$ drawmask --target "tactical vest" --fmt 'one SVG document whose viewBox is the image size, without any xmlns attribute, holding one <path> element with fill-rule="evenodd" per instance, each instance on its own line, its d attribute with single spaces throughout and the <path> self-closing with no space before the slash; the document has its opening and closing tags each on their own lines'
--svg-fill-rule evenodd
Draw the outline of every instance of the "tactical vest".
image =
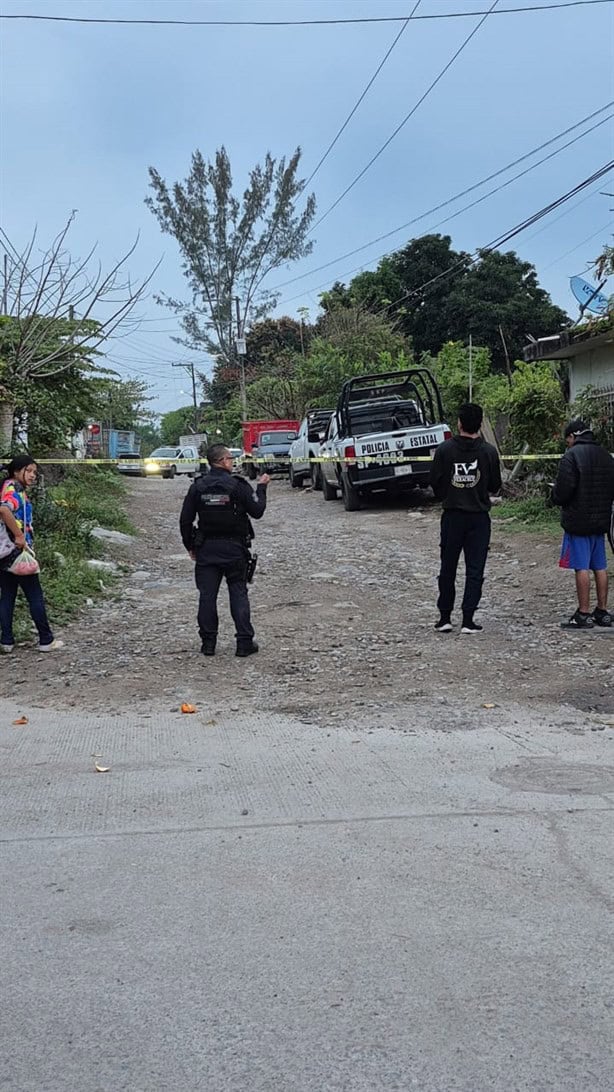
<svg viewBox="0 0 614 1092">
<path fill-rule="evenodd" d="M 208 473 L 196 479 L 195 485 L 198 495 L 198 530 L 201 541 L 208 539 L 232 539 L 247 543 L 254 537 L 249 517 L 238 501 L 238 489 L 240 480 L 229 474 L 221 476 Z"/>
</svg>

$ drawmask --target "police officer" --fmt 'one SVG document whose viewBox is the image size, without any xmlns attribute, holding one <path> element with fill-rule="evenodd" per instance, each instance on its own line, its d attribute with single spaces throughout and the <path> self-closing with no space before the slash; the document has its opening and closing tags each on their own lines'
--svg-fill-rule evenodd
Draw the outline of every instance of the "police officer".
<svg viewBox="0 0 614 1092">
<path fill-rule="evenodd" d="M 196 563 L 195 576 L 200 595 L 198 621 L 203 655 L 214 656 L 218 629 L 217 597 L 222 579 L 225 575 L 228 587 L 231 612 L 236 630 L 236 656 L 245 657 L 258 651 L 251 622 L 246 578 L 250 544 L 254 535 L 249 516 L 260 520 L 266 508 L 266 488 L 271 478 L 265 474 L 258 481 L 255 494 L 246 480 L 232 473 L 233 457 L 223 444 L 215 444 L 207 449 L 208 472 L 195 480 L 191 485 L 184 502 L 180 518 L 180 529 L 184 546 Z M 198 524 L 196 531 L 194 525 L 197 518 Z"/>
</svg>

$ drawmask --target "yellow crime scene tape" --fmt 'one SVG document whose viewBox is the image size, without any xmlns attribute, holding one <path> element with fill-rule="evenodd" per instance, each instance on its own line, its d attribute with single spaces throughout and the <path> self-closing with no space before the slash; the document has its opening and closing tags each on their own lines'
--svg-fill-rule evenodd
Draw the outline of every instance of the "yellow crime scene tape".
<svg viewBox="0 0 614 1092">
<path fill-rule="evenodd" d="M 266 458 L 236 458 L 235 463 L 240 466 L 246 463 L 269 465 L 279 463 L 285 466 L 296 463 L 303 465 L 307 463 L 343 462 L 349 465 L 355 465 L 359 463 L 378 463 L 382 465 L 421 462 L 432 462 L 432 456 L 412 456 L 400 458 L 392 453 L 388 456 L 384 455 L 344 457 L 320 456 L 307 459 L 292 459 L 281 456 L 273 456 Z M 147 458 L 141 459 L 100 459 L 71 457 L 73 458 L 43 458 L 35 460 L 38 465 L 71 465 L 86 466 L 101 465 L 133 467 L 146 467 L 152 465 Z M 553 460 L 560 460 L 563 453 L 544 453 L 542 454 L 527 454 L 499 455 L 500 460 L 504 462 L 523 462 Z M 155 459 L 157 466 L 178 466 L 194 462 L 194 460 L 170 459 Z"/>
</svg>

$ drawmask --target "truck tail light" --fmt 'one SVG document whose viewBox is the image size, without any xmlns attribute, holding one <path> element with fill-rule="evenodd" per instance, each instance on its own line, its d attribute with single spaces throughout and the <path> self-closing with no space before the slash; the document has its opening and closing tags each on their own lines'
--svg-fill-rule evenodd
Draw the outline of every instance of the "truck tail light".
<svg viewBox="0 0 614 1092">
<path fill-rule="evenodd" d="M 449 429 L 445 429 L 447 430 L 444 430 L 444 440 L 446 440 L 451 439 L 453 435 L 451 431 Z"/>
<path fill-rule="evenodd" d="M 345 458 L 348 459 L 352 459 L 356 458 L 355 446 L 351 445 L 347 445 L 344 450 Z"/>
</svg>

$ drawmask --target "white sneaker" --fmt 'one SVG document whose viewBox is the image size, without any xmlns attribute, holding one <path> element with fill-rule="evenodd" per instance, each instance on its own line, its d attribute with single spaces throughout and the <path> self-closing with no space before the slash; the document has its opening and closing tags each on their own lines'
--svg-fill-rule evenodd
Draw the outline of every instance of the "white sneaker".
<svg viewBox="0 0 614 1092">
<path fill-rule="evenodd" d="M 12 653 L 14 649 L 14 645 L 0 644 L 0 654 L 4 654 L 7 655 Z"/>
<path fill-rule="evenodd" d="M 64 647 L 64 642 L 58 639 L 54 639 L 51 643 L 44 645 L 39 645 L 39 652 L 46 653 L 55 651 L 60 649 Z"/>
</svg>

